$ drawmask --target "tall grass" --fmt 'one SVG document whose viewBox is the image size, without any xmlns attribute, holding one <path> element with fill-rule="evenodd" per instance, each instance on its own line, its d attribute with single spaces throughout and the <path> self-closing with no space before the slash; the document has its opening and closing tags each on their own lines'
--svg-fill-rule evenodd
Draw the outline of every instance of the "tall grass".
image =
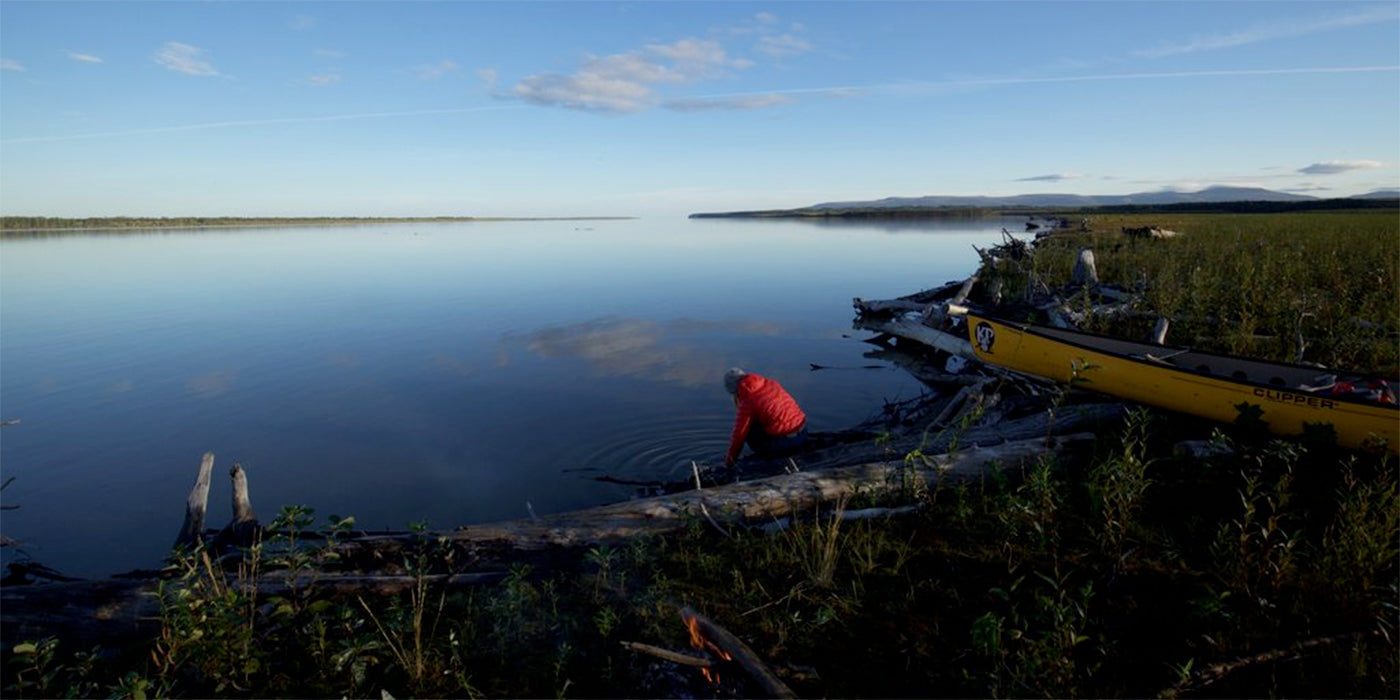
<svg viewBox="0 0 1400 700">
<path fill-rule="evenodd" d="M 1392 212 L 1314 212 L 1282 214 L 1171 214 L 1092 217 L 1093 233 L 1050 237 L 1036 245 L 1034 274 L 1043 281 L 1067 280 L 1079 248 L 1094 248 L 1100 281 L 1142 293 L 1139 309 L 1146 316 L 1162 316 L 1172 321 L 1171 340 L 1205 349 L 1284 361 L 1299 360 L 1299 337 L 1303 339 L 1301 359 L 1331 366 L 1394 374 L 1400 366 L 1400 303 L 1400 219 Z M 1153 225 L 1177 231 L 1181 235 L 1164 240 L 1123 236 L 1120 228 Z M 1151 328 L 1149 320 L 1129 330 L 1135 336 Z M 1103 326 L 1105 331 L 1128 329 Z"/>
</svg>

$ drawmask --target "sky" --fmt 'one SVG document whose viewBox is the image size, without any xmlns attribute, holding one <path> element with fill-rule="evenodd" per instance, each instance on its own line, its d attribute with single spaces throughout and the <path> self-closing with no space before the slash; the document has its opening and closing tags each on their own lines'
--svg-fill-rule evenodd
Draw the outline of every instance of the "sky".
<svg viewBox="0 0 1400 700">
<path fill-rule="evenodd" d="M 926 195 L 1115 194 L 1228 184 L 1334 198 L 1400 187 L 1400 2 L 1209 1 L 746 1 L 552 2 L 411 1 L 211 2 L 0 0 L 0 214 L 32 216 L 619 216 L 660 217 Z"/>
</svg>

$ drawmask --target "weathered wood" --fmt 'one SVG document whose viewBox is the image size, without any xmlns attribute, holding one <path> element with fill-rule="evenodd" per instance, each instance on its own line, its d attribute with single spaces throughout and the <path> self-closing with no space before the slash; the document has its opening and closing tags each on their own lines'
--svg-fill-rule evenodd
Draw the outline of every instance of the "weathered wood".
<svg viewBox="0 0 1400 700">
<path fill-rule="evenodd" d="M 1151 342 L 1158 345 L 1165 345 L 1167 335 L 1169 328 L 1169 320 L 1165 317 L 1159 317 L 1155 325 L 1152 333 Z"/>
<path fill-rule="evenodd" d="M 232 484 L 232 517 L 230 523 L 217 535 L 216 542 L 221 549 L 233 546 L 247 546 L 255 540 L 262 529 L 252 505 L 248 485 L 247 473 L 238 462 L 229 470 Z"/>
<path fill-rule="evenodd" d="M 151 580 L 108 579 L 71 582 L 5 586 L 0 589 L 0 642 L 6 650 L 18 643 L 56 636 L 64 642 L 64 648 L 78 650 L 101 646 L 107 649 L 118 648 L 125 643 L 140 643 L 153 640 L 159 632 L 160 602 L 157 595 L 157 584 Z"/>
<path fill-rule="evenodd" d="M 1072 282 L 1077 285 L 1093 285 L 1098 283 L 1098 277 L 1095 265 L 1094 252 L 1087 248 L 1080 250 L 1071 275 Z"/>
<path fill-rule="evenodd" d="M 757 654 L 744 642 L 717 624 L 692 609 L 687 607 L 682 610 L 682 617 L 691 631 L 692 645 L 698 648 L 710 648 L 725 659 L 732 660 L 746 670 L 760 685 L 766 697 L 779 698 L 796 698 L 797 696 L 787 685 L 777 678 Z"/>
<path fill-rule="evenodd" d="M 966 338 L 934 329 L 922 323 L 905 319 L 878 319 L 858 318 L 854 323 L 855 328 L 883 333 L 920 343 L 931 348 L 970 359 L 977 359 L 970 343 Z"/>
<path fill-rule="evenodd" d="M 857 494 L 878 495 L 902 489 L 910 472 L 902 457 L 920 445 L 921 437 L 913 436 L 897 442 L 891 459 L 836 468 L 805 471 L 708 488 L 702 492 L 691 491 L 632 500 L 580 511 L 542 516 L 538 521 L 520 520 L 467 526 L 433 535 L 437 541 L 481 551 L 500 548 L 522 552 L 613 544 L 638 536 L 675 532 L 702 515 L 701 498 L 716 521 L 734 527 L 757 525 Z M 938 454 L 932 446 L 951 442 L 951 435 L 925 438 L 924 459 L 915 467 L 919 477 L 948 484 L 980 478 L 986 468 L 1016 469 L 1025 461 L 1062 448 L 1085 445 L 1093 439 L 1092 434 L 1082 433 L 1045 440 L 1053 427 L 1041 419 L 1024 425 L 1021 432 L 1032 432 L 1028 439 L 980 447 L 966 437 L 961 443 L 965 448 L 949 454 Z M 353 559 L 371 552 L 390 553 L 415 541 L 414 535 L 384 534 L 337 541 L 334 548 L 344 557 Z M 1063 417 L 1067 424 L 1073 419 L 1068 409 Z M 980 434 L 991 437 L 994 431 L 986 430 Z"/>
<path fill-rule="evenodd" d="M 858 297 L 853 299 L 853 305 L 859 315 L 874 315 L 907 312 L 921 312 L 932 304 L 903 299 L 879 300 L 864 300 Z"/>
<path fill-rule="evenodd" d="M 175 548 L 195 546 L 202 540 L 205 524 L 206 511 L 212 473 L 215 458 L 213 452 L 206 452 L 203 457 L 194 485 L 188 495 L 184 522 L 174 544 Z"/>
<path fill-rule="evenodd" d="M 627 641 L 620 641 L 623 648 L 633 651 L 646 654 L 675 663 L 698 668 L 709 668 L 714 664 L 710 659 L 692 654 L 671 651 L 663 648 L 647 644 Z"/>
<path fill-rule="evenodd" d="M 241 464 L 236 463 L 230 470 L 233 489 L 232 503 L 233 521 L 234 525 L 258 521 L 252 506 L 248 488 L 247 475 Z"/>
</svg>

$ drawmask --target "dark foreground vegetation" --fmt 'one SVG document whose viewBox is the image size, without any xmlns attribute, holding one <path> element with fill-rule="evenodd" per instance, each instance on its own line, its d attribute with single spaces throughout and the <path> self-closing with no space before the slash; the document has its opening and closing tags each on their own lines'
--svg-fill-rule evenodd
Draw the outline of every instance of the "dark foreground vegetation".
<svg viewBox="0 0 1400 700">
<path fill-rule="evenodd" d="M 141 697 L 744 697 L 764 694 L 743 672 L 720 664 L 715 684 L 695 669 L 623 645 L 633 641 L 680 652 L 691 648 L 679 611 L 691 607 L 744 640 L 796 694 L 805 697 L 1392 697 L 1399 695 L 1400 499 L 1393 456 L 1342 452 L 1326 445 L 1261 438 L 1246 430 L 1138 408 L 1114 431 L 1101 433 L 1090 460 L 1062 462 L 1049 455 L 1020 469 L 956 487 L 911 478 L 892 503 L 858 495 L 780 531 L 720 531 L 699 515 L 679 534 L 595 547 L 549 568 L 517 567 L 496 583 L 446 589 L 432 575 L 452 569 L 451 548 L 426 533 L 399 563 L 411 585 L 400 595 L 328 594 L 313 583 L 321 549 L 286 547 L 310 526 L 334 531 L 344 518 L 322 527 L 304 509 L 286 508 L 268 530 L 281 533 L 221 565 L 199 550 L 176 557 L 162 592 L 159 636 L 110 649 L 73 648 L 58 638 L 33 639 L 5 651 L 5 697 L 104 696 Z M 1303 359 L 1394 376 L 1397 367 L 1400 222 L 1389 213 L 1330 212 L 1286 215 L 1173 215 L 1094 217 L 1088 231 L 1047 236 L 1024 269 L 1000 269 L 1008 297 L 1015 285 L 1058 284 L 1068 278 L 1078 248 L 1094 246 L 1101 280 L 1141 291 L 1145 311 L 1172 318 L 1172 342 L 1279 359 Z M 257 573 L 274 567 L 307 571 L 313 582 L 260 596 Z M 875 505 L 916 505 L 916 513 L 883 519 L 844 520 L 841 514 Z M 1120 229 L 1153 225 L 1182 233 L 1165 240 L 1126 239 Z M 1208 437 L 1217 449 L 1182 453 L 1178 443 Z M 889 455 L 912 466 L 923 457 L 917 452 Z M 1139 333 L 1103 319 L 1103 330 Z"/>
</svg>

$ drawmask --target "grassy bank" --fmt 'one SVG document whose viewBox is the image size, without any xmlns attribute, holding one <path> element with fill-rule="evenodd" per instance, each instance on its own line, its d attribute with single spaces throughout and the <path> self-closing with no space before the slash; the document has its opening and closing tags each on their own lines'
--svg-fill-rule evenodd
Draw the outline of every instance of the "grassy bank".
<svg viewBox="0 0 1400 700">
<path fill-rule="evenodd" d="M 447 591 L 428 578 L 455 565 L 431 536 L 403 556 L 402 568 L 415 584 L 397 597 L 327 597 L 306 586 L 268 600 L 239 585 L 272 567 L 314 571 L 316 549 L 288 556 L 276 541 L 254 549 L 228 573 L 197 552 L 178 560 L 179 575 L 164 588 L 163 633 L 149 646 L 116 650 L 71 649 L 53 639 L 6 650 L 5 696 L 352 697 L 735 697 L 759 693 L 741 673 L 728 669 L 714 686 L 697 671 L 622 647 L 627 640 L 679 651 L 690 647 L 678 610 L 688 605 L 743 638 L 798 695 L 832 697 L 1136 697 L 1395 696 L 1400 686 L 1396 601 L 1400 598 L 1400 500 L 1394 459 L 1235 433 L 1232 428 L 1142 409 L 1100 442 L 1091 461 L 1061 464 L 1047 458 L 1016 472 L 958 488 L 914 481 L 893 504 L 857 498 L 777 533 L 733 532 L 727 537 L 699 517 L 680 535 L 592 549 L 556 570 L 517 568 L 498 584 Z M 1144 292 L 1143 312 L 1171 314 L 1173 341 L 1292 360 L 1301 328 L 1307 359 L 1378 372 L 1395 371 L 1400 223 L 1393 215 L 1326 213 L 1299 215 L 1093 216 L 1091 232 L 1048 239 L 1023 269 L 1005 271 L 1007 288 L 1067 280 L 1077 250 L 1092 244 L 1102 279 Z M 884 520 L 841 520 L 836 510 L 909 503 L 923 505 L 917 514 Z M 1176 455 L 1178 439 L 1211 436 L 1233 450 L 1204 460 Z M 1181 237 L 1163 240 L 1124 239 L 1121 226 L 1177 229 Z M 273 526 L 295 533 L 313 524 L 312 514 L 292 507 Z"/>
</svg>

